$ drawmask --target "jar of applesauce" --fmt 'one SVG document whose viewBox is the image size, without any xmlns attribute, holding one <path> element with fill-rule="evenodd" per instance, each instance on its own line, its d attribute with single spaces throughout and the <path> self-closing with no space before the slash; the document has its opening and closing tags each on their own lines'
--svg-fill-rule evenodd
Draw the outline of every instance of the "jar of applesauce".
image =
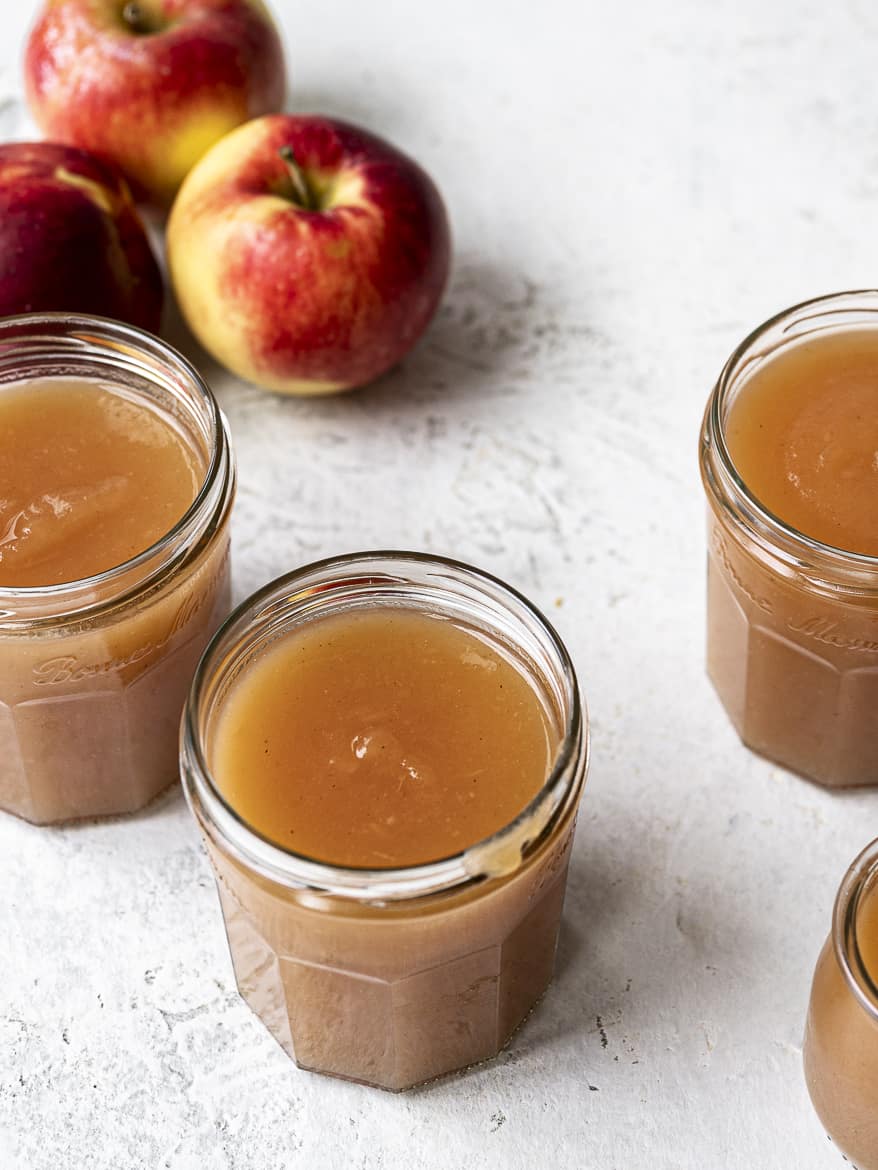
<svg viewBox="0 0 878 1170">
<path fill-rule="evenodd" d="M 587 726 L 571 661 L 553 629 L 526 600 L 494 578 L 455 562 L 407 553 L 372 553 L 327 560 L 280 578 L 242 605 L 214 638 L 196 672 L 182 727 L 181 764 L 184 790 L 200 827 L 213 866 L 239 991 L 299 1066 L 397 1091 L 492 1057 L 502 1048 L 548 986 L 552 973 L 576 814 L 587 766 Z"/>
<path fill-rule="evenodd" d="M 872 842 L 853 863 L 840 887 L 834 909 L 832 930 L 819 958 L 814 977 L 805 1034 L 804 1061 L 806 1081 L 815 1108 L 828 1133 L 848 1160 L 861 1170 L 878 1170 L 878 840 Z"/>
<path fill-rule="evenodd" d="M 878 381 L 878 292 L 857 292 L 820 298 L 785 311 L 754 331 L 730 356 L 710 397 L 701 432 L 700 466 L 708 503 L 707 665 L 710 677 L 731 720 L 745 745 L 796 772 L 832 788 L 878 784 Z"/>
<path fill-rule="evenodd" d="M 204 644 L 229 609 L 229 520 L 234 491 L 234 465 L 226 423 L 208 387 L 188 362 L 157 338 L 120 323 L 92 317 L 45 314 L 0 320 L 0 807 L 39 824 L 137 810 L 178 776 L 177 732 L 186 692 Z"/>
</svg>

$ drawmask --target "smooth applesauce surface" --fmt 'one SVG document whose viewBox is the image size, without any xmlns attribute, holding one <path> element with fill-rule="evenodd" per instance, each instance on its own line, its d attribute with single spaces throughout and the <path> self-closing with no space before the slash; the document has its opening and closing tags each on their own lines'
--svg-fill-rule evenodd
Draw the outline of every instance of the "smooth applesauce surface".
<svg viewBox="0 0 878 1170">
<path fill-rule="evenodd" d="M 68 378 L 18 384 L 0 390 L 0 587 L 44 587 L 78 580 L 112 569 L 149 548 L 177 524 L 194 500 L 206 470 L 200 458 L 169 417 L 112 387 L 88 380 Z"/>
<path fill-rule="evenodd" d="M 473 632 L 414 610 L 390 606 L 320 617 L 281 637 L 250 663 L 233 683 L 219 711 L 209 749 L 209 766 L 225 799 L 252 828 L 284 848 L 320 861 L 348 866 L 382 868 L 423 863 L 450 856 L 487 837 L 514 819 L 538 792 L 547 778 L 558 742 L 541 699 L 513 660 Z"/>
<path fill-rule="evenodd" d="M 792 345 L 759 366 L 742 387 L 731 405 L 725 425 L 729 454 L 744 483 L 761 504 L 781 520 L 811 538 L 849 552 L 878 556 L 878 332 L 860 329 L 818 337 Z"/>
</svg>

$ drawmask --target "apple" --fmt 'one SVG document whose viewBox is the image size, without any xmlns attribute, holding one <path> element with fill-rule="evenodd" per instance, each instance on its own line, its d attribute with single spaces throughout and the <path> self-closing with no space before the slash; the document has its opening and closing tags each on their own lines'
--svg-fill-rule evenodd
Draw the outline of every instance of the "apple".
<svg viewBox="0 0 878 1170">
<path fill-rule="evenodd" d="M 403 357 L 423 332 L 439 303 L 449 269 L 450 235 L 444 205 L 432 180 L 415 162 L 383 140 L 356 126 L 316 116 L 274 115 L 243 124 L 211 148 L 187 176 L 172 208 L 167 229 L 167 264 L 182 314 L 199 341 L 218 361 L 243 378 L 271 390 L 302 395 L 323 394 L 356 387 L 373 380 Z"/>
<path fill-rule="evenodd" d="M 42 142 L 0 144 L 0 316 L 36 311 L 69 311 L 115 317 L 153 332 L 158 331 L 163 299 L 162 276 L 124 178 L 109 164 L 78 148 Z"/>
<path fill-rule="evenodd" d="M 48 0 L 28 37 L 24 66 L 26 92 L 35 120 L 48 137 L 106 155 L 120 167 L 129 180 L 136 196 L 167 205 L 188 170 L 209 146 L 243 121 L 282 108 L 286 86 L 283 50 L 277 30 L 262 0 L 81 0 Z"/>
</svg>

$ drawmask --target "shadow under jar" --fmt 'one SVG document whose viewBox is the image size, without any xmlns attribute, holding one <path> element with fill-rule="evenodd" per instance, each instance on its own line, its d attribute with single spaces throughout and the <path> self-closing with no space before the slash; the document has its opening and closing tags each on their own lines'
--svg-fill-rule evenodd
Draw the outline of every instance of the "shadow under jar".
<svg viewBox="0 0 878 1170">
<path fill-rule="evenodd" d="M 199 666 L 182 725 L 181 760 L 184 789 L 204 836 L 215 874 L 239 991 L 290 1056 L 302 1067 L 398 1091 L 497 1055 L 551 980 L 576 812 L 587 769 L 587 728 L 573 667 L 555 632 L 530 604 L 499 581 L 456 562 L 403 553 L 372 553 L 327 560 L 281 578 L 244 603 L 215 637 Z M 283 688 L 290 674 L 275 655 L 297 652 L 304 655 L 293 673 L 327 669 L 313 715 L 304 716 L 294 734 L 332 757 L 313 768 L 313 790 L 300 793 L 290 821 L 291 833 L 303 834 L 309 818 L 346 860 L 284 848 L 285 831 L 266 822 L 258 830 L 241 811 L 251 775 L 237 777 L 233 795 L 217 744 L 233 706 L 258 674 Z M 408 799 L 437 797 L 436 832 L 472 831 L 475 801 L 446 782 L 449 774 L 418 757 L 421 734 L 443 724 L 442 746 L 477 743 L 479 687 L 506 676 L 512 670 L 545 721 L 543 764 L 530 799 L 495 824 L 491 833 L 448 855 L 427 852 Z M 458 683 L 445 687 L 445 662 L 476 675 L 459 683 L 470 699 L 458 714 L 447 710 Z M 363 650 L 380 652 L 374 680 L 368 666 L 359 688 L 347 678 L 340 704 L 331 679 L 362 671 Z M 407 856 L 406 864 L 379 865 L 365 844 L 343 847 L 362 831 L 393 858 Z M 349 778 L 350 808 L 336 801 L 331 815 L 321 803 Z M 280 763 L 291 782 L 304 765 L 293 747 Z M 392 766 L 381 757 L 377 773 L 362 771 L 373 748 L 386 749 Z M 365 799 L 357 791 L 378 776 L 377 787 Z M 264 751 L 275 752 L 271 732 L 266 730 Z M 426 687 L 412 673 L 433 672 Z M 331 645 L 338 658 L 319 662 Z M 449 732 L 460 713 L 459 732 Z"/>
<path fill-rule="evenodd" d="M 178 721 L 198 658 L 229 607 L 229 516 L 234 493 L 234 466 L 226 424 L 209 389 L 186 361 L 158 339 L 120 323 L 92 317 L 48 314 L 7 318 L 0 325 L 0 526 L 0 808 L 39 824 L 138 810 L 178 777 Z"/>
<path fill-rule="evenodd" d="M 841 885 L 835 904 L 832 931 L 820 955 L 814 975 L 804 1043 L 804 1065 L 807 1084 L 815 1108 L 828 1133 L 845 1156 L 861 1170 L 878 1170 L 878 839 L 855 860 Z"/>
<path fill-rule="evenodd" d="M 709 507 L 707 654 L 708 672 L 724 706 L 745 745 L 796 772 L 831 788 L 878 784 L 878 345 L 878 291 L 836 294 L 802 304 L 777 316 L 751 334 L 729 359 L 709 400 L 701 434 L 700 465 Z"/>
</svg>

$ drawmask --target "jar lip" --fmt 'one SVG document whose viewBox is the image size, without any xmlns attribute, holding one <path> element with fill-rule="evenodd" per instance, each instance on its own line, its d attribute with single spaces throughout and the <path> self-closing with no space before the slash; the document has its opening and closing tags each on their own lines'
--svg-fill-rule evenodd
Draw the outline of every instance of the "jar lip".
<svg viewBox="0 0 878 1170">
<path fill-rule="evenodd" d="M 216 835 L 238 860 L 282 885 L 374 904 L 423 897 L 473 884 L 515 868 L 542 843 L 567 810 L 575 807 L 587 772 L 589 745 L 587 714 L 569 653 L 552 625 L 530 601 L 500 579 L 473 566 L 445 557 L 409 551 L 373 550 L 325 558 L 274 579 L 238 606 L 215 634 L 198 664 L 181 723 L 181 769 L 184 791 L 193 812 L 207 833 Z M 528 616 L 547 641 L 565 685 L 564 729 L 550 773 L 534 798 L 514 819 L 484 839 L 455 854 L 421 864 L 383 868 L 337 865 L 315 859 L 277 845 L 248 824 L 223 797 L 207 764 L 198 725 L 203 690 L 228 637 L 255 614 L 264 621 L 274 599 L 307 580 L 330 580 L 321 591 L 329 592 L 333 572 L 337 587 L 354 584 L 414 584 L 400 574 L 406 566 L 455 574 L 469 584 L 486 588 L 486 599 L 496 593 L 514 617 Z M 314 595 L 317 584 L 301 596 Z"/>
<path fill-rule="evenodd" d="M 858 915 L 862 898 L 868 887 L 876 892 L 872 896 L 878 897 L 878 838 L 861 852 L 850 866 L 840 886 L 834 905 L 832 939 L 837 961 L 845 979 L 859 1004 L 878 1023 L 878 984 L 873 973 L 868 970 L 862 956 L 858 941 Z"/>
<path fill-rule="evenodd" d="M 0 585 L 0 625 L 5 611 L 16 612 L 16 605 L 40 602 L 60 603 L 79 594 L 87 595 L 93 591 L 105 592 L 114 582 L 130 576 L 159 558 L 159 562 L 147 576 L 149 580 L 165 566 L 168 557 L 207 507 L 218 477 L 230 463 L 230 440 L 226 420 L 209 386 L 191 362 L 177 350 L 158 337 L 128 323 L 94 315 L 46 312 L 0 317 L 0 355 L 5 345 L 25 344 L 44 338 L 47 343 L 108 346 L 125 346 L 136 354 L 141 353 L 166 365 L 192 388 L 207 410 L 209 457 L 199 489 L 191 504 L 172 528 L 135 556 L 102 572 L 70 581 L 42 586 L 13 587 Z M 76 609 L 77 619 L 108 603 L 102 600 Z M 85 348 L 72 350 L 69 356 L 72 365 L 77 353 L 86 354 Z M 139 579 L 137 588 L 142 588 L 146 581 Z"/>
<path fill-rule="evenodd" d="M 747 526 L 751 533 L 774 546 L 779 543 L 789 559 L 798 562 L 802 555 L 821 565 L 827 564 L 836 569 L 843 567 L 855 571 L 871 573 L 878 571 L 878 556 L 849 550 L 817 540 L 784 521 L 759 501 L 739 474 L 726 444 L 723 408 L 735 376 L 748 353 L 769 333 L 787 322 L 790 329 L 794 322 L 807 321 L 811 309 L 815 318 L 867 311 L 878 314 L 878 289 L 861 289 L 822 295 L 800 302 L 777 313 L 751 331 L 734 350 L 725 363 L 708 401 L 702 428 L 701 449 L 702 476 L 707 487 L 721 487 L 732 503 L 745 506 Z"/>
</svg>

